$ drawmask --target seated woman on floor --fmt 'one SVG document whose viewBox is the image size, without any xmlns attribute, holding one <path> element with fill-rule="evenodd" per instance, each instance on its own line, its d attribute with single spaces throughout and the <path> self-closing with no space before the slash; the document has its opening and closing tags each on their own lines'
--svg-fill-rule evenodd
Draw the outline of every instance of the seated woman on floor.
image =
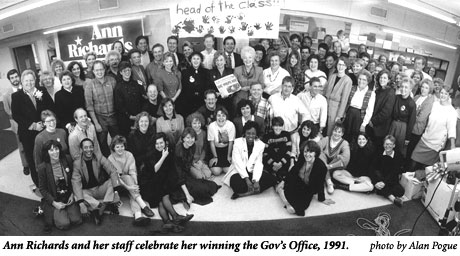
<svg viewBox="0 0 460 256">
<path fill-rule="evenodd" d="M 61 143 L 56 140 L 48 140 L 44 145 L 42 149 L 42 158 L 43 162 L 38 166 L 39 190 L 43 197 L 42 204 L 44 210 L 45 232 L 50 233 L 54 222 L 55 227 L 62 230 L 67 229 L 72 225 L 77 225 L 82 223 L 82 219 L 80 209 L 74 200 L 71 185 L 71 173 L 70 168 L 72 168 L 70 159 L 67 159 L 63 150 Z"/>
<path fill-rule="evenodd" d="M 210 144 L 211 153 L 213 157 L 209 160 L 209 165 L 213 174 L 217 176 L 221 174 L 222 172 L 227 173 L 232 160 L 232 150 L 235 138 L 235 127 L 233 123 L 227 119 L 228 117 L 228 112 L 225 108 L 221 107 L 217 107 L 216 112 L 216 120 L 209 125 L 208 129 L 207 138 Z"/>
<path fill-rule="evenodd" d="M 119 176 L 119 180 L 123 188 L 127 190 L 129 194 L 131 210 L 134 216 L 134 225 L 141 226 L 147 225 L 151 220 L 142 216 L 143 213 L 148 217 L 153 217 L 154 214 L 141 197 L 138 182 L 136 165 L 134 155 L 130 152 L 125 150 L 126 148 L 126 138 L 120 135 L 116 135 L 112 141 L 110 147 L 112 152 L 108 159 L 116 168 Z"/>
<path fill-rule="evenodd" d="M 170 194 L 177 190 L 181 189 L 177 181 L 177 173 L 174 164 L 174 155 L 171 151 L 171 147 L 169 147 L 169 142 L 166 134 L 160 132 L 155 135 L 153 141 L 154 145 L 153 156 L 146 163 L 145 171 L 139 176 L 139 184 L 141 195 L 150 205 L 150 207 L 158 207 L 158 211 L 163 222 L 161 232 L 164 233 L 171 231 L 176 233 L 184 230 L 183 225 L 193 218 L 194 214 L 184 216 L 177 213 L 174 208 L 170 198 Z"/>
<path fill-rule="evenodd" d="M 334 186 L 335 188 L 344 190 L 348 191 L 361 192 L 369 192 L 374 189 L 369 173 L 374 155 L 374 149 L 371 142 L 368 137 L 364 132 L 360 132 L 357 138 L 357 142 L 352 144 L 351 158 L 346 170 L 337 170 L 333 173 L 333 177 L 337 182 Z"/>
<path fill-rule="evenodd" d="M 268 173 L 263 171 L 264 167 L 262 162 L 265 145 L 258 137 L 257 131 L 259 130 L 258 124 L 252 121 L 247 121 L 243 128 L 243 132 L 244 136 L 236 139 L 234 145 L 232 153 L 232 164 L 229 169 L 229 172 L 223 177 L 223 183 L 232 188 L 234 193 L 231 198 L 235 199 L 241 196 L 247 196 L 260 193 L 276 184 L 276 178 Z"/>
<path fill-rule="evenodd" d="M 392 135 L 387 135 L 384 139 L 383 145 L 384 149 L 383 155 L 381 152 L 376 152 L 374 161 L 372 165 L 371 174 L 371 178 L 378 195 L 381 195 L 387 198 L 396 205 L 400 207 L 403 205 L 403 201 L 400 197 L 404 195 L 405 191 L 399 182 L 399 176 L 402 172 L 403 158 L 399 151 L 395 150 L 396 140 Z"/>
<path fill-rule="evenodd" d="M 314 122 L 310 120 L 305 120 L 307 121 L 302 122 L 297 132 L 292 135 L 292 142 L 291 157 L 294 157 L 295 161 L 297 161 L 299 157 L 300 153 L 300 145 L 301 145 L 306 141 L 307 141 L 311 140 L 316 142 L 317 143 L 321 140 L 322 136 L 320 132 L 319 131 L 319 126 L 315 124 L 314 123 Z"/>
<path fill-rule="evenodd" d="M 288 132 L 283 130 L 284 122 L 283 118 L 279 117 L 274 117 L 272 120 L 272 126 L 273 130 L 268 133 L 264 135 L 262 140 L 265 144 L 264 157 L 264 161 L 263 161 L 265 169 L 277 178 L 278 181 L 282 181 L 288 173 L 289 168 L 291 164 L 290 151 L 292 147 L 291 140 L 291 136 Z"/>
<path fill-rule="evenodd" d="M 334 186 L 332 182 L 331 176 L 333 176 L 333 172 L 337 170 L 342 170 L 346 168 L 350 160 L 350 150 L 349 143 L 345 140 L 343 138 L 345 131 L 344 125 L 340 123 L 336 123 L 333 128 L 331 137 L 325 137 L 318 143 L 322 151 L 321 158 L 324 162 L 328 170 L 326 177 L 327 193 L 332 194 L 334 190 Z"/>
<path fill-rule="evenodd" d="M 330 199 L 325 199 L 324 186 L 325 178 L 328 171 L 323 161 L 319 158 L 321 150 L 318 144 L 313 141 L 305 141 L 301 146 L 302 153 L 294 166 L 287 175 L 286 180 L 278 185 L 276 190 L 283 202 L 288 212 L 300 216 L 305 216 L 305 211 L 309 206 L 314 195 L 318 193 L 318 201 L 328 205 L 336 203 Z"/>
<path fill-rule="evenodd" d="M 196 149 L 195 140 L 197 136 L 195 131 L 190 127 L 186 127 L 182 134 L 180 141 L 176 144 L 175 153 L 175 164 L 178 175 L 178 181 L 181 186 L 182 190 L 179 190 L 171 196 L 173 202 L 183 202 L 186 209 L 190 208 L 190 203 L 194 202 L 200 205 L 205 205 L 213 202 L 212 196 L 216 193 L 219 187 L 215 182 L 207 180 L 194 178 L 191 173 L 191 170 Z"/>
<path fill-rule="evenodd" d="M 196 134 L 195 145 L 196 147 L 192 165 L 190 171 L 193 178 L 200 179 L 211 179 L 212 173 L 207 163 L 206 158 L 209 152 L 209 144 L 207 140 L 207 135 L 203 128 L 205 124 L 205 120 L 202 114 L 198 112 L 194 112 L 187 117 L 186 122 L 186 127 L 192 127 Z"/>
</svg>

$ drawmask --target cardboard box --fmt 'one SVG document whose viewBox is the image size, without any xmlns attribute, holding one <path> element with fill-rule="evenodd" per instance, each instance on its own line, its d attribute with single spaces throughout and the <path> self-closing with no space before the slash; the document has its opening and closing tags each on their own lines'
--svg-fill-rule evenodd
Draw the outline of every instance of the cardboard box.
<svg viewBox="0 0 460 256">
<path fill-rule="evenodd" d="M 415 173 L 413 172 L 406 172 L 401 175 L 400 184 L 404 187 L 405 191 L 405 192 L 404 196 L 409 199 L 417 199 L 422 197 L 423 189 L 423 183 L 417 179 L 415 177 Z"/>
<path fill-rule="evenodd" d="M 422 196 L 422 203 L 426 206 L 431 200 L 431 204 L 429 205 L 427 209 L 434 219 L 440 224 L 440 222 L 444 216 L 449 203 L 452 192 L 454 185 L 448 185 L 445 181 L 445 177 L 441 182 L 441 184 L 439 184 L 440 180 L 441 179 L 432 180 L 434 181 L 428 183 L 424 192 Z M 455 214 L 452 210 L 448 217 L 447 222 L 451 221 L 454 218 Z M 455 194 L 456 198 L 458 198 L 460 187 L 458 185 Z M 433 196 L 434 191 L 438 185 L 440 185 Z"/>
</svg>

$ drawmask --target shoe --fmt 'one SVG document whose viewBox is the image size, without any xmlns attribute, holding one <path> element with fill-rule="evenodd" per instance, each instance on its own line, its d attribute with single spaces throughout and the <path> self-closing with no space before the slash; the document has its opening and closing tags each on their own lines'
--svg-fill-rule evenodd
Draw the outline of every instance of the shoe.
<svg viewBox="0 0 460 256">
<path fill-rule="evenodd" d="M 294 208 L 290 205 L 286 206 L 286 208 L 287 212 L 291 214 L 295 214 L 296 212 Z"/>
<path fill-rule="evenodd" d="M 105 208 L 104 212 L 106 212 L 111 215 L 119 215 L 118 205 L 114 203 L 109 203 L 111 204 L 108 204 Z"/>
<path fill-rule="evenodd" d="M 133 222 L 133 225 L 136 226 L 145 226 L 149 224 L 151 220 L 150 218 L 142 217 L 138 217 L 140 218 L 136 218 Z"/>
<path fill-rule="evenodd" d="M 401 198 L 397 197 L 396 197 L 393 202 L 396 206 L 401 207 L 403 206 L 403 200 Z"/>
<path fill-rule="evenodd" d="M 146 206 L 141 210 L 143 214 L 144 214 L 148 217 L 152 217 L 154 216 L 154 212 L 147 206 Z"/>
<path fill-rule="evenodd" d="M 30 174 L 30 168 L 28 167 L 24 167 L 23 170 L 23 174 L 27 176 L 28 175 Z"/>
<path fill-rule="evenodd" d="M 334 190 L 334 185 L 332 183 L 328 183 L 330 184 L 327 184 L 327 188 L 326 189 L 328 194 L 333 194 Z"/>
<path fill-rule="evenodd" d="M 44 213 L 43 210 L 40 205 L 38 206 L 35 208 L 34 207 L 33 214 L 35 214 L 36 217 L 40 217 L 43 216 Z"/>
<path fill-rule="evenodd" d="M 194 216 L 193 214 L 187 214 L 186 216 L 180 215 L 178 215 L 176 219 L 172 220 L 172 223 L 176 225 L 183 225 L 190 221 Z"/>
<path fill-rule="evenodd" d="M 231 197 L 232 200 L 234 200 L 240 197 L 238 193 L 233 193 Z"/>
</svg>

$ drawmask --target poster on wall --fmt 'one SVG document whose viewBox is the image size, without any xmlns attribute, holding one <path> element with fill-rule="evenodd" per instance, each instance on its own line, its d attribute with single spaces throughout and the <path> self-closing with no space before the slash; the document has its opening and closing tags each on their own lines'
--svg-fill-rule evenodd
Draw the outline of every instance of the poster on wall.
<svg viewBox="0 0 460 256">
<path fill-rule="evenodd" d="M 232 36 L 236 38 L 278 38 L 280 10 L 279 0 L 204 0 L 202 1 L 184 1 L 177 4 L 173 4 L 170 8 L 171 28 L 172 33 L 182 37 L 201 37 L 206 34 L 210 33 L 218 37 Z"/>
<path fill-rule="evenodd" d="M 112 23 L 92 25 L 58 32 L 58 38 L 60 54 L 60 58 L 64 61 L 81 61 L 86 52 L 94 51 L 100 59 L 101 58 L 105 57 L 106 53 L 111 49 L 112 43 L 118 40 L 123 42 L 126 50 L 128 51 L 134 47 L 136 37 L 142 34 L 142 19 L 135 20 Z"/>
</svg>

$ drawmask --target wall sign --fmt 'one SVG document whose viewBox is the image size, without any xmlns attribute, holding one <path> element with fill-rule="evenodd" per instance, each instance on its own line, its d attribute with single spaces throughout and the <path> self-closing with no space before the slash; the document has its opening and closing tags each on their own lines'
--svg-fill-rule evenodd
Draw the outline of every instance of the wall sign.
<svg viewBox="0 0 460 256">
<path fill-rule="evenodd" d="M 134 42 L 136 37 L 142 34 L 142 20 L 134 20 L 132 21 L 128 21 L 95 25 L 76 28 L 74 29 L 58 32 L 58 37 L 60 53 L 60 58 L 64 61 L 82 60 L 85 53 L 92 51 L 96 52 L 98 58 L 103 58 L 111 48 L 113 42 L 119 40 L 123 42 L 127 51 L 134 47 Z"/>
<path fill-rule="evenodd" d="M 201 37 L 206 34 L 210 33 L 218 37 L 232 36 L 236 38 L 278 38 L 279 28 L 280 7 L 279 0 L 203 0 L 201 1 L 185 1 L 178 4 L 174 4 L 170 7 L 171 29 L 173 34 L 177 34 L 181 37 Z"/>
</svg>

